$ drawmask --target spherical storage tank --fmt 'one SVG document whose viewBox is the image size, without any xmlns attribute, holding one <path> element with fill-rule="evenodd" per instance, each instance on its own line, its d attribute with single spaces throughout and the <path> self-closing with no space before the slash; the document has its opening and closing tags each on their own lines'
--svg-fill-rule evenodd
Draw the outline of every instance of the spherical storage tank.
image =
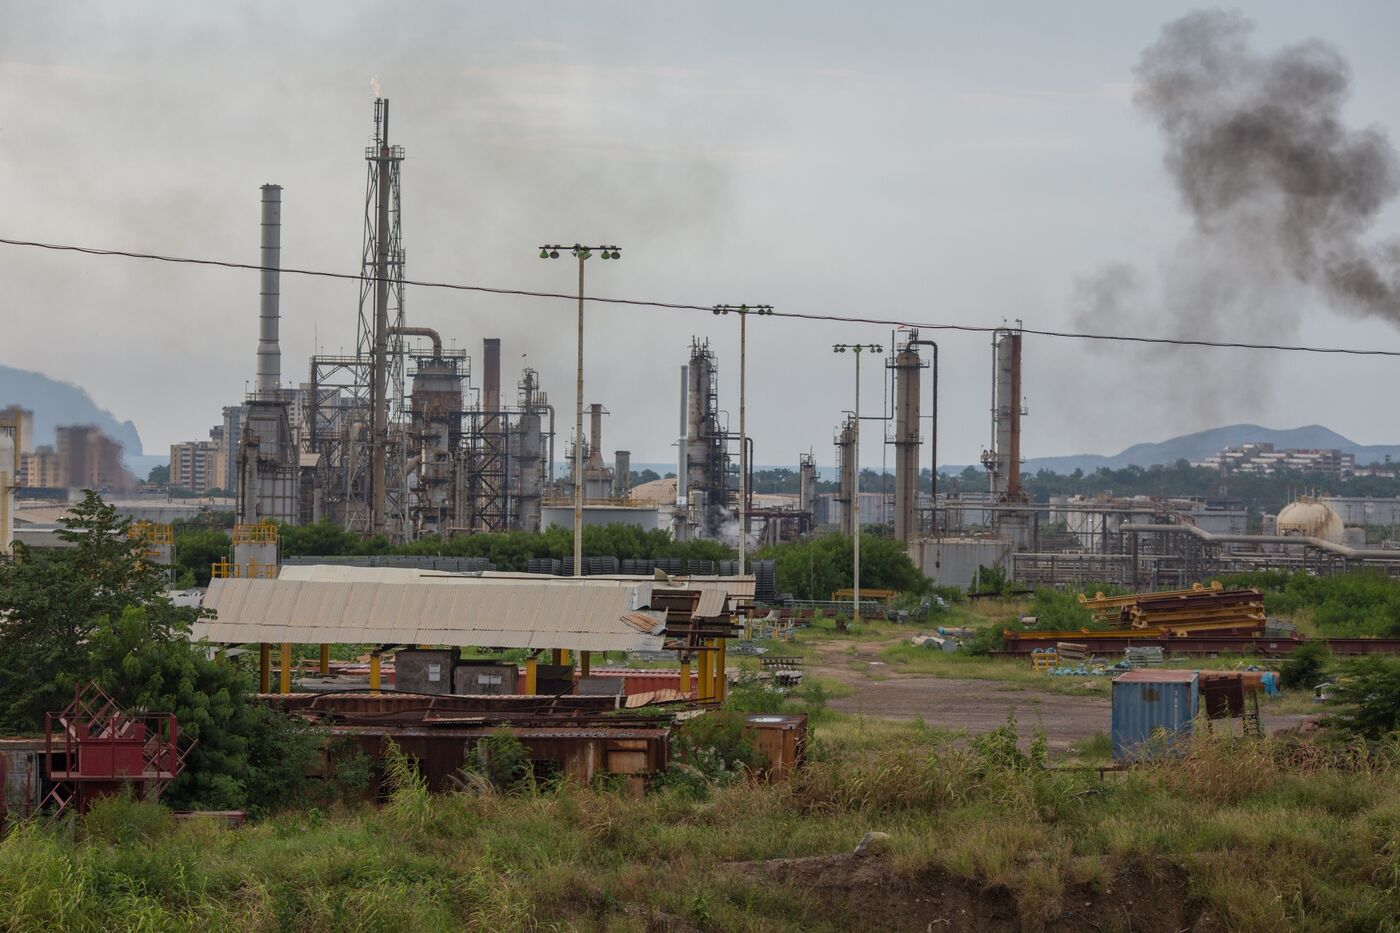
<svg viewBox="0 0 1400 933">
<path fill-rule="evenodd" d="M 1294 535 L 1319 538 L 1333 542 L 1341 542 L 1344 535 L 1344 524 L 1339 515 L 1328 506 L 1310 497 L 1303 497 L 1284 508 L 1277 516 L 1276 527 L 1278 535 Z"/>
</svg>

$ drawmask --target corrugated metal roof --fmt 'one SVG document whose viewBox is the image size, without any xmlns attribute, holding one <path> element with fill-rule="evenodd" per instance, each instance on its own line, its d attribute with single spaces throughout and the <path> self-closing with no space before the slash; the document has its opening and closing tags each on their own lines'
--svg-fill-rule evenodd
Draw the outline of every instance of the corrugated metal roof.
<svg viewBox="0 0 1400 933">
<path fill-rule="evenodd" d="M 463 574 L 403 567 L 368 567 L 337 564 L 312 564 L 308 565 L 284 565 L 279 572 L 279 579 L 313 582 L 439 583 L 517 585 L 540 586 L 629 587 L 659 583 L 652 575 L 590 575 L 574 577 L 499 571 Z M 723 613 L 722 598 L 727 596 L 734 600 L 752 600 L 756 587 L 754 575 L 747 574 L 734 576 L 672 576 L 662 585 L 670 588 L 699 590 L 702 594 L 700 616 L 709 618 Z"/>
<path fill-rule="evenodd" d="M 725 614 L 729 600 L 727 593 L 717 588 L 701 589 L 701 597 L 694 614 L 701 618 L 714 618 Z"/>
<path fill-rule="evenodd" d="M 267 642 L 417 644 L 519 648 L 568 648 L 584 650 L 661 650 L 664 615 L 641 611 L 651 591 L 643 586 L 560 587 L 480 584 L 476 586 L 424 586 L 419 583 L 321 582 L 286 579 L 215 578 L 203 604 L 217 613 L 214 619 L 196 624 L 193 635 L 219 643 Z"/>
</svg>

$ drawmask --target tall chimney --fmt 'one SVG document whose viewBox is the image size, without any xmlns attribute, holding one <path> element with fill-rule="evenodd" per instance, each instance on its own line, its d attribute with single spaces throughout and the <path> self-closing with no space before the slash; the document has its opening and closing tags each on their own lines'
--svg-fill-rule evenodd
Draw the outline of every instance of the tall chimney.
<svg viewBox="0 0 1400 933">
<path fill-rule="evenodd" d="M 589 469 L 604 469 L 604 464 L 602 457 L 602 424 L 603 406 L 599 403 L 591 403 L 590 408 L 590 430 L 587 465 Z"/>
<path fill-rule="evenodd" d="M 257 357 L 255 397 L 260 400 L 273 401 L 280 399 L 280 358 L 279 335 L 280 293 L 280 231 L 281 187 L 273 184 L 262 185 L 261 238 L 261 279 L 260 330 Z"/>
<path fill-rule="evenodd" d="M 625 497 L 630 484 L 630 451 L 618 449 L 615 453 L 614 482 L 614 495 L 618 498 Z"/>
<path fill-rule="evenodd" d="M 500 357 L 501 343 L 500 338 L 483 338 L 484 363 L 482 405 L 485 412 L 498 412 L 500 408 Z"/>
</svg>

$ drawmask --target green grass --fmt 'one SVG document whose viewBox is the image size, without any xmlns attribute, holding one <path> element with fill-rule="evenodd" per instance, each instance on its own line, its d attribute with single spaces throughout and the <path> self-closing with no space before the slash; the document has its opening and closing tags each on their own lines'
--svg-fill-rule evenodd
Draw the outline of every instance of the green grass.
<svg viewBox="0 0 1400 933">
<path fill-rule="evenodd" d="M 888 645 L 881 652 L 881 656 L 895 672 L 953 678 L 995 681 L 1062 694 L 1081 696 L 1108 695 L 1111 678 L 1086 676 L 1079 677 L 1055 676 L 1032 670 L 1029 659 L 991 658 L 974 656 L 958 652 L 947 652 L 915 646 L 905 640 Z"/>
<path fill-rule="evenodd" d="M 996 741 L 959 743 L 922 725 L 833 716 L 816 729 L 809 764 L 791 783 L 717 788 L 701 799 L 673 788 L 636 800 L 619 793 L 566 785 L 521 796 L 430 795 L 407 779 L 387 806 L 282 813 L 235 831 L 210 821 L 176 822 L 156 807 L 119 800 L 102 804 L 79 826 L 22 825 L 0 843 L 0 930 L 65 929 L 333 930 L 338 929 L 642 930 L 661 913 L 713 930 L 852 929 L 866 919 L 807 885 L 782 886 L 729 862 L 847 852 L 870 828 L 890 834 L 888 873 L 916 887 L 937 873 L 996 888 L 1031 929 L 1066 911 L 1069 900 L 1156 878 L 1180 877 L 1228 929 L 1395 930 L 1400 911 L 1400 777 L 1390 756 L 1342 758 L 1314 748 L 1204 737 L 1188 758 L 1101 779 L 1094 773 L 1044 769 Z M 1100 758 L 1104 738 L 1083 742 L 1082 758 Z"/>
</svg>

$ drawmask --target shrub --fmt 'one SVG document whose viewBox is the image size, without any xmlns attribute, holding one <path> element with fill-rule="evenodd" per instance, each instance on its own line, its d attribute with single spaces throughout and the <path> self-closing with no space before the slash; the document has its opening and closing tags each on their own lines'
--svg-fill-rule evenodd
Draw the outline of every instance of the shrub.
<svg viewBox="0 0 1400 933">
<path fill-rule="evenodd" d="M 316 801 L 323 804 L 349 803 L 361 797 L 370 785 L 373 769 L 372 760 L 348 736 L 334 741 L 325 749 L 329 770 L 317 789 Z"/>
<path fill-rule="evenodd" d="M 1324 679 L 1324 671 L 1331 658 L 1331 653 L 1326 642 L 1317 640 L 1304 643 L 1293 650 L 1281 666 L 1280 675 L 1280 685 L 1286 688 L 1311 689 Z"/>
<path fill-rule="evenodd" d="M 426 781 L 419 768 L 416 760 L 406 755 L 392 739 L 385 737 L 382 761 L 388 797 L 384 810 L 391 819 L 406 825 L 421 828 L 427 825 L 431 817 L 432 803 Z"/>
<path fill-rule="evenodd" d="M 725 771 L 760 768 L 766 764 L 766 760 L 753 744 L 746 729 L 747 715 L 743 712 L 726 709 L 706 713 L 685 721 L 676 731 L 674 741 L 682 759 L 688 762 L 699 761 L 703 750 L 712 750 L 715 762 Z"/>
<path fill-rule="evenodd" d="M 507 792 L 518 790 L 532 773 L 531 761 L 523 745 L 515 734 L 507 726 L 495 730 L 476 744 L 468 764 L 469 769 L 482 776 L 497 790 Z"/>
<path fill-rule="evenodd" d="M 100 798 L 80 820 L 83 837 L 100 840 L 111 845 L 126 845 L 145 840 L 157 839 L 171 832 L 174 821 L 169 811 L 153 802 L 138 801 L 133 798 L 130 787 L 124 787 L 121 794 Z"/>
<path fill-rule="evenodd" d="M 1400 657 L 1367 656 L 1345 663 L 1341 668 L 1334 696 L 1343 711 L 1330 719 L 1330 723 L 1343 730 L 1371 740 L 1380 740 L 1400 729 Z"/>
<path fill-rule="evenodd" d="M 744 713 L 772 714 L 781 712 L 786 704 L 786 698 L 784 694 L 762 682 L 756 676 L 745 672 L 735 684 L 730 685 L 724 704 L 726 710 Z"/>
<path fill-rule="evenodd" d="M 971 656 L 981 657 L 989 655 L 991 651 L 1001 649 L 1004 641 L 1001 627 L 991 625 L 976 631 L 972 637 L 964 641 L 961 649 L 962 653 Z"/>
</svg>

